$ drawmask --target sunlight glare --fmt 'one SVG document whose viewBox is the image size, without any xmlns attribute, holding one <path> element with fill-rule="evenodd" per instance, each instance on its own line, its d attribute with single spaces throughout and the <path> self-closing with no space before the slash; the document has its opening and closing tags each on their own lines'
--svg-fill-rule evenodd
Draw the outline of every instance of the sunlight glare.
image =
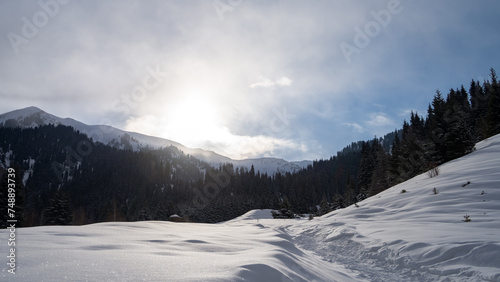
<svg viewBox="0 0 500 282">
<path fill-rule="evenodd" d="M 183 142 L 187 145 L 193 144 L 193 142 L 198 142 L 202 140 L 208 140 L 213 139 L 215 133 L 220 125 L 220 119 L 218 115 L 218 110 L 215 102 L 211 100 L 207 92 L 197 89 L 190 89 L 190 91 L 186 91 L 186 95 L 183 95 L 174 105 L 170 115 L 172 124 L 170 135 L 177 136 L 178 141 Z"/>
</svg>

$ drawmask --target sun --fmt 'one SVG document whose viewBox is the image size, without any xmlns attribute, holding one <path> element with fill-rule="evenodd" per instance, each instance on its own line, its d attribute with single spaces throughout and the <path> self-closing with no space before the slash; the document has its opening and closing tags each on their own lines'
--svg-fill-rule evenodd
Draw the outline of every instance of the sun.
<svg viewBox="0 0 500 282">
<path fill-rule="evenodd" d="M 181 96 L 178 101 L 173 104 L 170 108 L 171 110 L 169 123 L 171 124 L 170 130 L 172 130 L 171 134 L 177 137 L 177 141 L 187 143 L 184 145 L 193 145 L 200 142 L 212 139 L 220 124 L 219 112 L 217 103 L 210 98 L 206 93 L 200 90 L 192 90 Z"/>
</svg>

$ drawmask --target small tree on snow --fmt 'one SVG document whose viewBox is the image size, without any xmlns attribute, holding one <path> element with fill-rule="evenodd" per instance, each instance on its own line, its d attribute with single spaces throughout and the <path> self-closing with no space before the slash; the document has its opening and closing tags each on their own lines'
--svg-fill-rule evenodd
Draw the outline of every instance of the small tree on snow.
<svg viewBox="0 0 500 282">
<path fill-rule="evenodd" d="M 287 197 L 285 195 L 281 201 L 279 205 L 280 209 L 277 211 L 271 211 L 273 218 L 294 218 L 296 217 L 294 213 L 291 209 L 291 205 Z"/>
</svg>

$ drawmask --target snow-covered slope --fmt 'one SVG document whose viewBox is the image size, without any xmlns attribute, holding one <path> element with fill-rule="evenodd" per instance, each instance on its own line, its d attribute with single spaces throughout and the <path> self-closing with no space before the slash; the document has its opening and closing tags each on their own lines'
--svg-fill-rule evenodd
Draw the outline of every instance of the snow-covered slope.
<svg viewBox="0 0 500 282">
<path fill-rule="evenodd" d="M 51 281 L 55 280 L 128 281 L 142 280 L 151 281 L 500 281 L 500 134 L 480 143 L 475 152 L 441 166 L 439 175 L 430 179 L 425 173 L 353 206 L 314 219 L 270 220 L 270 210 L 257 210 L 220 224 L 201 224 L 160 222 L 104 223 L 82 226 L 51 226 L 16 229 L 16 275 L 9 274 L 7 262 L 9 230 L 0 230 L 0 252 L 4 258 L 0 281 Z M 463 222 L 465 214 L 470 216 L 471 222 Z"/>
<path fill-rule="evenodd" d="M 337 263 L 350 265 L 350 269 L 359 273 L 358 278 L 365 278 L 371 281 L 500 281 L 500 134 L 477 144 L 475 152 L 440 166 L 440 174 L 433 178 L 423 174 L 391 188 L 354 206 L 336 211 L 310 222 L 289 229 L 299 247 L 312 251 L 323 259 Z M 466 215 L 470 216 L 470 222 L 463 222 Z M 433 188 L 437 189 L 438 194 L 434 193 Z"/>
<path fill-rule="evenodd" d="M 270 158 L 266 158 L 239 160 L 234 160 L 211 151 L 195 148 L 189 148 L 177 142 L 166 139 L 133 132 L 124 131 L 110 126 L 102 125 L 88 125 L 70 118 L 61 118 L 47 113 L 36 107 L 29 107 L 0 115 L 0 126 L 33 127 L 50 124 L 70 126 L 99 142 L 115 146 L 124 149 L 128 149 L 139 150 L 146 147 L 157 148 L 172 146 L 176 147 L 185 153 L 191 155 L 216 167 L 223 163 L 232 163 L 236 167 L 245 167 L 249 170 L 253 164 L 255 170 L 264 173 L 272 174 L 277 171 L 284 172 L 291 172 L 299 170 L 306 167 L 313 162 L 308 161 L 296 162 L 290 162 L 280 159 Z"/>
</svg>

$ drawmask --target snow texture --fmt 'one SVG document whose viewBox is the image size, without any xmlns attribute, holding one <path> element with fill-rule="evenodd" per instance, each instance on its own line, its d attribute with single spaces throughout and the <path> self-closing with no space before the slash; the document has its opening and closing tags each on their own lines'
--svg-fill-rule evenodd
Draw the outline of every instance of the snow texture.
<svg viewBox="0 0 500 282">
<path fill-rule="evenodd" d="M 0 280 L 21 281 L 87 280 L 94 281 L 202 281 L 500 281 L 500 134 L 479 143 L 475 152 L 440 166 L 440 174 L 430 179 L 425 173 L 358 203 L 359 207 L 351 206 L 311 220 L 303 219 L 277 220 L 271 219 L 270 210 L 254 210 L 232 220 L 217 224 L 206 224 L 159 222 L 124 222 L 102 223 L 83 226 L 50 226 L 16 229 L 16 275 L 9 274 L 7 262 L 9 230 L 0 230 L 0 252 L 4 258 Z M 466 214 L 470 216 L 471 222 L 463 222 Z"/>
</svg>

